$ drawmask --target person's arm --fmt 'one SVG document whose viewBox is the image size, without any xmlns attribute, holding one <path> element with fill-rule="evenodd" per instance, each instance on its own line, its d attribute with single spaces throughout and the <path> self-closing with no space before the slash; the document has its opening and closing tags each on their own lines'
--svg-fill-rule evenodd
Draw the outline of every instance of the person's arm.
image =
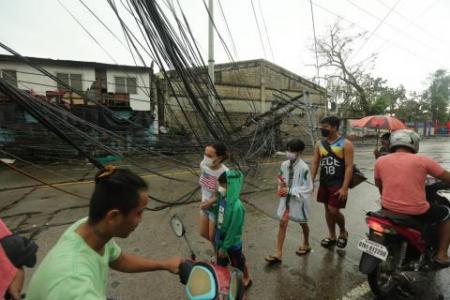
<svg viewBox="0 0 450 300">
<path fill-rule="evenodd" d="M 173 257 L 162 261 L 150 259 L 135 255 L 126 253 L 122 253 L 118 258 L 110 263 L 110 267 L 115 270 L 126 273 L 151 272 L 149 271 L 165 270 L 175 274 L 177 274 L 179 270 L 178 269 L 179 265 L 184 261 L 181 257 Z"/>
<path fill-rule="evenodd" d="M 445 170 L 444 171 L 442 174 L 442 175 L 435 177 L 437 178 L 449 184 L 450 184 L 450 172 Z"/>
<path fill-rule="evenodd" d="M 339 196 L 340 199 L 346 199 L 348 195 L 348 191 L 349 187 L 353 174 L 354 152 L 353 146 L 351 142 L 345 139 L 344 148 L 345 172 L 343 184 L 342 186 L 335 194 Z"/>
<path fill-rule="evenodd" d="M 380 195 L 382 194 L 383 187 L 381 179 L 377 178 L 375 178 L 375 185 L 378 187 Z"/>
<path fill-rule="evenodd" d="M 314 148 L 313 157 L 311 167 L 311 178 L 314 183 L 319 167 L 320 157 L 320 150 L 319 145 L 320 141 L 318 142 L 317 142 Z"/>
<path fill-rule="evenodd" d="M 218 198 L 217 196 L 217 192 L 216 191 L 215 195 L 210 198 L 206 201 L 201 203 L 201 207 L 202 209 L 206 209 L 212 206 L 216 203 Z"/>
<path fill-rule="evenodd" d="M 374 153 L 375 159 L 378 159 L 381 155 L 382 157 L 382 153 L 377 149 L 375 149 L 373 153 Z"/>
<path fill-rule="evenodd" d="M 378 187 L 380 195 L 382 194 L 383 187 L 381 178 L 380 177 L 380 171 L 379 167 L 380 161 L 378 161 L 375 163 L 374 170 L 374 177 L 375 185 Z"/>
<path fill-rule="evenodd" d="M 22 299 L 21 297 L 21 293 L 23 288 L 25 277 L 24 269 L 22 268 L 18 268 L 15 276 L 9 287 L 8 286 L 8 291 L 13 300 L 18 300 Z"/>
</svg>

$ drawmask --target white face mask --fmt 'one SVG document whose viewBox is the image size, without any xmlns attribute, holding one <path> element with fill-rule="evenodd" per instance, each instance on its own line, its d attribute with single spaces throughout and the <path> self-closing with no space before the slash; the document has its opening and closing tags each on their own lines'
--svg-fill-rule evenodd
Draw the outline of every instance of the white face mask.
<svg viewBox="0 0 450 300">
<path fill-rule="evenodd" d="M 288 152 L 290 151 L 286 152 L 286 155 L 288 159 L 289 160 L 293 161 L 297 159 L 297 154 L 292 152 Z"/>
<path fill-rule="evenodd" d="M 209 167 L 211 167 L 213 165 L 214 161 L 213 159 L 206 156 L 204 156 L 202 163 Z"/>
<path fill-rule="evenodd" d="M 226 194 L 226 188 L 225 188 L 221 186 L 218 187 L 218 192 L 223 196 L 227 195 Z"/>
</svg>

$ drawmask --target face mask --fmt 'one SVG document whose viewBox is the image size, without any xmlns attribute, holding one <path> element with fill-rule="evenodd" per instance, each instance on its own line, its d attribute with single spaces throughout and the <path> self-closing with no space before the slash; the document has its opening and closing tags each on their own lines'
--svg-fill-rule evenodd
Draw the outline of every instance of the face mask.
<svg viewBox="0 0 450 300">
<path fill-rule="evenodd" d="M 296 160 L 297 156 L 297 154 L 292 152 L 286 152 L 286 155 L 288 159 L 289 160 L 293 161 Z"/>
<path fill-rule="evenodd" d="M 204 156 L 204 158 L 202 162 L 202 164 L 204 164 L 209 167 L 211 167 L 213 165 L 214 161 L 213 159 L 206 156 Z"/>
<path fill-rule="evenodd" d="M 223 196 L 227 195 L 226 194 L 226 188 L 225 188 L 221 186 L 218 187 L 218 192 Z"/>
<path fill-rule="evenodd" d="M 324 137 L 328 137 L 330 135 L 331 131 L 327 129 L 321 128 L 320 131 L 321 131 L 321 135 Z"/>
</svg>

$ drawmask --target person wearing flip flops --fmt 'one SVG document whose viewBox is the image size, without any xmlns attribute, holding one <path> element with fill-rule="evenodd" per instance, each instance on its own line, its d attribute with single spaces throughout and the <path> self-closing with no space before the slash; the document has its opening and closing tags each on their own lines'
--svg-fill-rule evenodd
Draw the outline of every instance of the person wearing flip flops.
<svg viewBox="0 0 450 300">
<path fill-rule="evenodd" d="M 385 209 L 397 213 L 411 216 L 422 224 L 439 224 L 439 246 L 435 257 L 434 262 L 441 267 L 450 267 L 450 259 L 448 252 L 450 241 L 450 210 L 448 206 L 429 203 L 426 198 L 425 183 L 427 175 L 437 178 L 450 185 L 450 172 L 446 170 L 433 159 L 417 154 L 419 151 L 419 143 L 420 139 L 417 133 L 406 129 L 394 131 L 390 137 L 390 144 L 389 148 L 392 154 L 381 157 L 376 161 L 374 171 L 375 182 L 379 189 L 381 196 L 381 206 Z"/>
<path fill-rule="evenodd" d="M 353 169 L 354 151 L 352 143 L 338 133 L 341 120 L 335 116 L 328 116 L 320 121 L 320 127 L 321 135 L 325 138 L 315 144 L 312 166 L 312 179 L 314 180 L 320 167 L 320 184 L 317 196 L 317 201 L 324 204 L 326 221 L 329 232 L 329 236 L 321 240 L 321 245 L 326 248 L 336 245 L 340 248 L 346 248 L 348 237 L 348 232 L 345 226 L 345 218 L 341 211 L 346 207 L 349 186 L 351 182 L 353 174 Z M 336 223 L 340 231 L 338 238 L 336 234 Z"/>
<path fill-rule="evenodd" d="M 241 171 L 237 170 L 227 170 L 218 177 L 218 202 L 215 213 L 216 217 L 215 224 L 216 224 L 214 244 L 217 255 L 217 264 L 224 266 L 230 264 L 234 267 L 242 271 L 243 275 L 243 283 L 246 290 L 252 285 L 252 281 L 246 259 L 243 253 L 243 247 L 242 236 L 245 218 L 245 209 L 240 199 L 240 193 L 242 188 L 244 177 Z"/>
<path fill-rule="evenodd" d="M 301 158 L 305 145 L 303 141 L 299 139 L 293 139 L 286 144 L 288 150 L 286 154 L 288 159 L 281 164 L 280 173 L 278 177 L 278 190 L 277 194 L 280 198 L 277 214 L 280 219 L 276 250 L 274 254 L 264 258 L 270 264 L 280 263 L 282 259 L 283 248 L 288 222 L 290 220 L 300 224 L 303 232 L 303 243 L 295 253 L 300 256 L 308 254 L 311 250 L 309 242 L 309 231 L 308 220 L 310 203 L 313 190 L 313 185 L 309 168 L 308 166 Z"/>
</svg>

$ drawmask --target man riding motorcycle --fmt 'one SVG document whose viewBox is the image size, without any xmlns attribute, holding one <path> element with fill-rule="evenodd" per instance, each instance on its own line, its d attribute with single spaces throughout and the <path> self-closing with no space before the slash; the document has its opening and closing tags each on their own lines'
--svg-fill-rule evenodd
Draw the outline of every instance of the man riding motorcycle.
<svg viewBox="0 0 450 300">
<path fill-rule="evenodd" d="M 380 191 L 381 197 L 381 205 L 385 209 L 398 213 L 412 216 L 422 223 L 431 224 L 439 224 L 439 246 L 438 251 L 434 259 L 435 263 L 443 267 L 450 267 L 450 258 L 447 253 L 450 242 L 450 211 L 448 207 L 441 205 L 431 204 L 426 200 L 425 185 L 425 181 L 428 174 L 443 181 L 450 184 L 450 173 L 444 169 L 435 161 L 425 156 L 417 155 L 419 148 L 419 137 L 415 132 L 408 130 L 399 130 L 392 133 L 390 140 L 390 150 L 391 154 L 381 157 L 376 161 L 374 173 L 375 173 L 375 181 Z"/>
</svg>

